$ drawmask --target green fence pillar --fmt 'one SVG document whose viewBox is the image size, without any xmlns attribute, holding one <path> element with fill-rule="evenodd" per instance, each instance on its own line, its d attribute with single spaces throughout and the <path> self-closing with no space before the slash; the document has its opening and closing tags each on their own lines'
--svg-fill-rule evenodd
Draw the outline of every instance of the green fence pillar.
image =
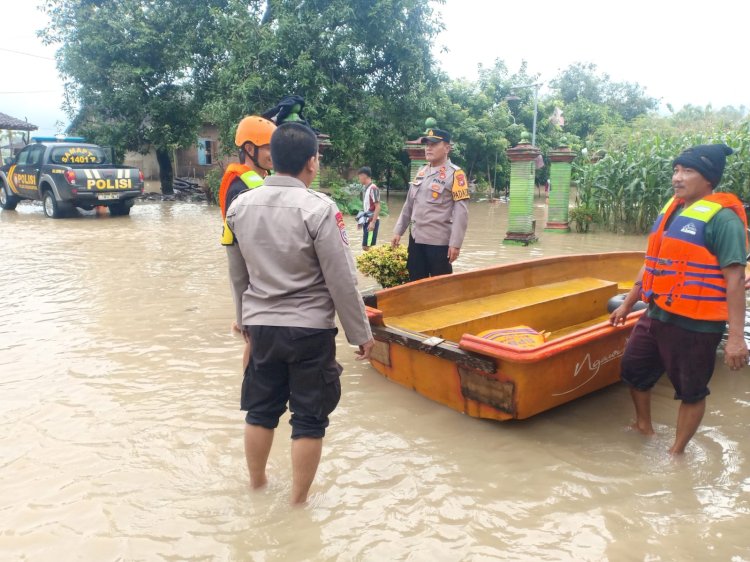
<svg viewBox="0 0 750 562">
<path fill-rule="evenodd" d="M 511 163 L 511 173 L 508 230 L 502 243 L 507 244 L 527 245 L 537 241 L 535 233 L 535 222 L 533 216 L 533 204 L 535 181 L 535 160 L 541 153 L 538 148 L 534 147 L 527 140 L 523 140 L 515 147 L 507 150 L 507 155 Z"/>
<path fill-rule="evenodd" d="M 427 164 L 424 147 L 418 140 L 416 141 L 406 141 L 403 148 L 408 154 L 410 161 L 410 181 L 415 178 L 419 169 Z"/>
<path fill-rule="evenodd" d="M 323 161 L 323 156 L 326 151 L 331 145 L 330 136 L 325 134 L 317 134 L 318 143 L 319 163 L 319 169 L 318 173 L 308 188 L 317 191 L 322 187 L 326 187 L 328 182 L 324 177 Z"/>
<path fill-rule="evenodd" d="M 548 207 L 548 217 L 544 232 L 560 232 L 565 233 L 570 232 L 569 221 L 569 205 L 572 162 L 577 155 L 567 146 L 561 146 L 549 152 L 548 157 L 551 162 L 550 173 L 550 187 Z"/>
<path fill-rule="evenodd" d="M 309 186 L 309 189 L 316 191 L 319 191 L 321 185 L 320 176 L 322 172 L 322 166 L 321 166 L 317 174 Z"/>
</svg>

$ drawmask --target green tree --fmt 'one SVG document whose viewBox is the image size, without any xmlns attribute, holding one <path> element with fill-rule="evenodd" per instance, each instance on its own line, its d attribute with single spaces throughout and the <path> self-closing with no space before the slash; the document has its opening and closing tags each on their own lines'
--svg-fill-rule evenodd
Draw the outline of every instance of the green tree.
<svg viewBox="0 0 750 562">
<path fill-rule="evenodd" d="M 624 82 L 613 82 L 606 73 L 599 73 L 596 65 L 578 62 L 571 65 L 562 71 L 551 83 L 553 94 L 563 102 L 566 120 L 566 130 L 581 138 L 585 138 L 604 126 L 621 126 L 628 122 L 657 108 L 658 100 L 646 95 L 644 89 L 638 83 Z"/>
<path fill-rule="evenodd" d="M 39 33 L 46 43 L 60 45 L 57 54 L 58 66 L 66 82 L 66 108 L 73 118 L 73 130 L 99 143 L 111 145 L 120 153 L 129 150 L 145 152 L 154 147 L 159 165 L 162 193 L 172 193 L 173 171 L 171 157 L 173 150 L 195 142 L 201 119 L 204 86 L 211 76 L 211 70 L 218 56 L 215 46 L 215 14 L 226 8 L 228 0 L 46 0 L 44 7 L 50 18 L 50 25 Z"/>
<path fill-rule="evenodd" d="M 439 125 L 451 131 L 455 148 L 450 158 L 464 168 L 470 178 L 481 184 L 495 185 L 499 190 L 508 185 L 510 168 L 506 155 L 507 148 L 518 143 L 524 130 L 531 131 L 533 118 L 533 89 L 516 87 L 533 84 L 538 77 L 528 74 L 526 64 L 522 64 L 517 72 L 511 74 L 503 60 L 497 59 L 492 66 L 485 67 L 480 64 L 478 81 L 450 80 L 444 75 L 441 80 L 445 86 L 431 97 L 429 113 L 437 118 Z M 412 132 L 413 136 L 421 134 L 423 127 Z M 511 94 L 515 94 L 516 102 L 506 99 Z"/>
<path fill-rule="evenodd" d="M 436 88 L 431 42 L 441 28 L 428 0 L 271 0 L 259 3 L 232 1 L 218 17 L 221 32 L 217 37 L 225 56 L 216 67 L 212 100 L 207 109 L 209 117 L 220 126 L 224 147 L 233 147 L 232 131 L 243 115 L 262 112 L 287 94 L 297 94 L 306 98 L 305 114 L 315 127 L 331 136 L 332 146 L 326 154 L 326 161 L 342 167 L 368 163 L 379 176 L 402 175 L 407 171 L 401 152 L 404 139 L 425 117 L 426 100 Z"/>
</svg>

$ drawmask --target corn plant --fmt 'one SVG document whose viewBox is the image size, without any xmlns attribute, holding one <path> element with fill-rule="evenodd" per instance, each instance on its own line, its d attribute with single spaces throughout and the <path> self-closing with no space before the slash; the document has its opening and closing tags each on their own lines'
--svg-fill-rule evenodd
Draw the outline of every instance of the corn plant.
<svg viewBox="0 0 750 562">
<path fill-rule="evenodd" d="M 589 148 L 574 162 L 574 172 L 578 185 L 577 206 L 583 214 L 592 213 L 599 217 L 604 228 L 614 232 L 639 233 L 647 232 L 661 208 L 671 195 L 672 160 L 684 149 L 697 144 L 724 143 L 735 149 L 735 154 L 727 158 L 727 165 L 719 190 L 734 193 L 746 202 L 750 197 L 750 123 L 745 122 L 738 126 L 720 131 L 681 133 L 632 130 L 622 137 L 610 140 L 606 151 Z"/>
</svg>

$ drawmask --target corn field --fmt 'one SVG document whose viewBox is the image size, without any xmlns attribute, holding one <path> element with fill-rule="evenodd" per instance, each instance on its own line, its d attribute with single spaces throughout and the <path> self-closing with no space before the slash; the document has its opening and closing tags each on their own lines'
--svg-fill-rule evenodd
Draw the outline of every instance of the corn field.
<svg viewBox="0 0 750 562">
<path fill-rule="evenodd" d="M 750 201 L 750 122 L 744 122 L 738 126 L 714 133 L 692 133 L 680 135 L 661 134 L 652 132 L 632 132 L 624 142 L 614 143 L 606 150 L 594 152 L 589 147 L 574 163 L 574 177 L 578 185 L 576 205 L 579 210 L 589 210 L 598 218 L 600 227 L 613 232 L 634 233 L 644 233 L 649 230 L 659 211 L 671 195 L 672 160 L 683 150 L 696 144 L 725 143 L 736 151 L 728 158 L 723 178 L 717 190 L 734 193 L 745 202 Z"/>
</svg>

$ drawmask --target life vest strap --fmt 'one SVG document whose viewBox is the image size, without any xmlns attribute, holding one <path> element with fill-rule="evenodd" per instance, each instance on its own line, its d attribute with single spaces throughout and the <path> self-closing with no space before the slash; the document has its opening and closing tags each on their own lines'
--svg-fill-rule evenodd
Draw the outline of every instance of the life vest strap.
<svg viewBox="0 0 750 562">
<path fill-rule="evenodd" d="M 706 301 L 719 302 L 726 301 L 726 298 L 717 296 L 717 297 L 702 296 L 692 295 L 683 295 L 685 294 L 679 296 L 680 299 L 689 300 L 702 301 Z"/>
<path fill-rule="evenodd" d="M 720 270 L 722 269 L 720 265 L 704 264 L 705 263 L 691 262 L 689 261 L 685 264 L 690 267 L 696 267 L 715 270 Z"/>
<path fill-rule="evenodd" d="M 715 290 L 719 292 L 726 293 L 726 288 L 716 285 L 699 281 L 686 281 L 682 284 L 685 286 L 699 286 Z"/>
</svg>

